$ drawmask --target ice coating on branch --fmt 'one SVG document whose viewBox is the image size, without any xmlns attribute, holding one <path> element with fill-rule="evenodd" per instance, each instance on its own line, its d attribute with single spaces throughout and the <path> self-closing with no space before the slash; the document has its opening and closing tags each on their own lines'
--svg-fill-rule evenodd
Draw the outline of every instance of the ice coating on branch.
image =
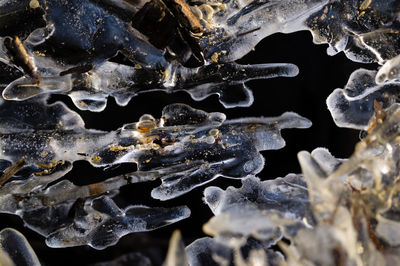
<svg viewBox="0 0 400 266">
<path fill-rule="evenodd" d="M 344 89 L 337 89 L 331 93 L 327 100 L 327 104 L 333 118 L 337 126 L 358 129 L 362 129 L 366 130 L 369 126 L 369 122 L 374 115 L 379 115 L 381 109 L 387 108 L 393 104 L 399 102 L 398 92 L 399 88 L 399 82 L 394 82 L 376 83 L 376 80 L 380 74 L 375 71 L 363 69 L 359 69 L 352 73 Z"/>
<path fill-rule="evenodd" d="M 399 27 L 397 21 L 398 3 L 393 0 L 386 2 L 365 0 L 339 1 L 316 0 L 264 1 L 246 1 L 238 3 L 234 1 L 205 1 L 189 2 L 173 0 L 164 1 L 158 0 L 134 3 L 112 1 L 100 2 L 74 0 L 63 6 L 63 0 L 39 1 L 35 12 L 30 11 L 29 0 L 17 4 L 12 1 L 3 2 L 5 28 L 0 29 L 0 61 L 20 69 L 25 75 L 9 83 L 3 93 L 3 98 L 11 100 L 21 100 L 44 94 L 68 94 L 80 110 L 102 111 L 106 106 L 108 96 L 114 97 L 119 105 L 126 105 L 136 94 L 157 90 L 169 92 L 186 91 L 197 101 L 216 93 L 225 107 L 250 106 L 253 101 L 252 92 L 245 86 L 245 82 L 254 79 L 295 76 L 298 72 L 297 67 L 291 64 L 238 65 L 235 61 L 247 53 L 262 39 L 276 32 L 286 33 L 309 29 L 313 34 L 315 43 L 330 43 L 329 54 L 344 51 L 350 59 L 363 62 L 376 62 L 383 64 L 400 53 L 397 48 Z M 28 18 L 35 22 L 30 32 L 24 31 L 10 22 L 17 20 L 23 22 Z M 10 29 L 15 31 L 11 36 Z"/>
<path fill-rule="evenodd" d="M 181 10 L 175 10 L 173 1 L 162 2 L 157 0 L 149 2 L 127 3 L 114 1 L 100 2 L 72 0 L 65 6 L 62 0 L 39 1 L 36 9 L 42 11 L 44 20 L 27 36 L 16 28 L 12 36 L 7 29 L 0 30 L 0 61 L 23 70 L 25 76 L 19 78 L 10 83 L 3 92 L 3 98 L 11 100 L 22 100 L 43 94 L 66 94 L 70 96 L 77 107 L 83 110 L 101 111 L 105 108 L 108 96 L 113 96 L 119 105 L 126 105 L 136 94 L 157 90 L 162 90 L 170 93 L 185 90 L 197 101 L 216 93 L 225 107 L 250 106 L 254 98 L 251 92 L 243 83 L 253 79 L 297 76 L 298 68 L 291 64 L 275 64 L 241 65 L 234 63 L 234 59 L 218 63 L 218 53 L 209 56 L 200 45 L 200 35 L 194 33 L 195 29 L 186 27 L 182 21 L 189 19 L 201 29 L 200 23 L 183 0 L 187 13 L 180 14 Z M 3 4 L 6 9 L 15 13 L 5 16 L 6 29 L 16 27 L 8 21 L 17 20 L 24 20 L 21 16 L 25 9 L 29 7 L 29 1 L 25 0 L 20 5 L 8 0 Z M 184 66 L 190 58 L 196 58 L 197 64 L 191 67 Z M 28 15 L 40 17 L 37 13 Z M 155 29 L 160 27 L 160 33 Z"/>
<path fill-rule="evenodd" d="M 247 118 L 225 121 L 225 115 L 221 113 L 207 113 L 182 104 L 175 104 L 165 107 L 160 119 L 155 119 L 149 115 L 143 115 L 138 122 L 126 125 L 116 131 L 106 132 L 86 129 L 80 117 L 61 103 L 47 105 L 44 99 L 19 102 L 3 101 L 0 107 L 1 137 L 0 141 L 3 148 L 0 154 L 3 164 L 8 166 L 21 160 L 25 162 L 25 168 L 40 174 L 50 170 L 58 165 L 79 160 L 86 160 L 96 167 L 101 167 L 124 163 L 136 163 L 139 171 L 133 173 L 134 179 L 143 181 L 161 179 L 163 184 L 152 192 L 152 197 L 165 200 L 176 197 L 219 176 L 238 178 L 257 173 L 263 168 L 264 160 L 259 151 L 280 149 L 286 145 L 279 131 L 286 128 L 306 128 L 311 126 L 311 122 L 297 114 L 288 112 L 278 117 L 268 118 Z M 15 113 L 12 117 L 9 112 Z"/>
<path fill-rule="evenodd" d="M 329 1 L 325 0 L 289 0 L 281 1 L 277 0 L 267 1 L 257 1 L 248 0 L 244 1 L 216 1 L 212 2 L 206 1 L 197 1 L 191 7 L 204 26 L 205 30 L 204 34 L 200 37 L 200 44 L 203 49 L 206 58 L 215 57 L 220 61 L 224 62 L 228 62 L 239 59 L 255 47 L 256 44 L 264 38 L 278 32 L 288 33 L 306 29 L 305 21 L 309 16 L 323 7 Z"/>
<path fill-rule="evenodd" d="M 18 265 L 25 266 L 34 266 L 41 265 L 35 253 L 32 249 L 26 238 L 19 232 L 11 228 L 7 228 L 0 231 L 0 264 L 7 266 Z"/>
<path fill-rule="evenodd" d="M 243 265 L 243 249 L 252 238 L 268 245 L 261 248 L 265 253 L 275 242 L 285 254 L 284 265 L 350 265 L 391 265 L 400 263 L 399 250 L 400 244 L 398 230 L 400 225 L 399 204 L 399 135 L 398 124 L 400 120 L 400 105 L 394 104 L 390 107 L 380 111 L 386 114 L 369 129 L 369 134 L 356 147 L 354 154 L 347 160 L 336 159 L 325 149 L 319 148 L 310 153 L 301 151 L 298 156 L 302 168 L 303 176 L 289 175 L 282 179 L 264 181 L 251 177 L 242 180 L 243 184 L 241 188 L 230 187 L 224 190 L 211 186 L 205 190 L 205 200 L 215 215 L 204 227 L 204 231 L 215 238 L 198 239 L 188 247 L 189 261 L 196 265 L 202 265 L 209 262 L 213 265 Z M 289 244 L 279 240 L 283 237 L 290 240 Z M 302 214 L 302 205 L 306 207 L 306 215 Z M 250 247 L 250 251 L 258 251 L 259 247 Z M 302 182 L 287 182 L 294 178 Z M 261 252 L 256 258 L 264 258 Z"/>
<path fill-rule="evenodd" d="M 400 225 L 399 206 L 400 197 L 398 160 L 400 108 L 399 104 L 394 104 L 390 108 L 383 110 L 386 114 L 385 118 L 369 131 L 369 135 L 356 146 L 355 153 L 347 160 L 336 159 L 325 149 L 319 148 L 310 153 L 301 151 L 298 156 L 302 168 L 303 176 L 290 174 L 284 178 L 265 181 L 252 177 L 242 180 L 243 184 L 241 188 L 230 187 L 224 190 L 211 186 L 205 190 L 205 200 L 215 215 L 204 227 L 204 231 L 214 237 L 198 239 L 186 248 L 190 262 L 194 265 L 251 265 L 246 263 L 244 254 L 250 254 L 257 251 L 255 258 L 264 262 L 271 246 L 276 243 L 285 254 L 278 265 L 355 265 L 396 265 L 400 262 L 399 251 L 399 237 L 398 230 Z M 300 215 L 303 208 L 299 207 L 291 208 L 295 203 L 306 206 L 307 215 Z M 290 243 L 280 241 L 282 237 L 289 239 Z M 249 241 L 258 245 L 248 247 Z"/>
</svg>

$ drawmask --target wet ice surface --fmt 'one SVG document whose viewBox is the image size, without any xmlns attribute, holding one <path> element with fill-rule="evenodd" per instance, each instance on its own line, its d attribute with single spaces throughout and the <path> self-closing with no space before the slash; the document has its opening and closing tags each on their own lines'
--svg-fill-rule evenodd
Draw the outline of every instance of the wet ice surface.
<svg viewBox="0 0 400 266">
<path fill-rule="evenodd" d="M 44 98 L 17 102 L 3 101 L 0 107 L 1 135 L 2 149 L 1 154 L 2 166 L 7 169 L 1 177 L 0 200 L 0 211 L 19 215 L 31 229 L 47 237 L 46 243 L 52 247 L 63 247 L 81 245 L 90 245 L 98 250 L 114 244 L 125 234 L 152 230 L 188 217 L 191 213 L 185 206 L 167 209 L 132 205 L 121 210 L 112 200 L 122 186 L 132 183 L 161 179 L 162 184 L 151 192 L 152 197 L 163 200 L 174 198 L 183 194 L 220 176 L 231 178 L 242 178 L 250 174 L 258 173 L 264 165 L 264 160 L 259 151 L 280 149 L 286 144 L 280 134 L 280 130 L 286 128 L 306 128 L 312 125 L 310 121 L 294 113 L 286 113 L 276 118 L 246 118 L 226 121 L 223 113 L 207 113 L 182 104 L 174 104 L 165 107 L 159 120 L 149 115 L 143 115 L 138 122 L 126 125 L 116 131 L 106 132 L 86 129 L 80 116 L 61 103 L 47 104 Z M 67 180 L 56 182 L 71 170 L 71 163 L 77 160 L 87 160 L 98 168 L 123 163 L 137 163 L 138 171 L 110 178 L 102 182 L 79 187 Z"/>
<path fill-rule="evenodd" d="M 137 163 L 138 171 L 125 178 L 130 182 L 148 181 L 161 178 L 163 184 L 152 192 L 152 197 L 164 200 L 178 196 L 202 184 L 209 182 L 219 176 L 234 178 L 240 178 L 250 174 L 258 173 L 264 165 L 264 160 L 259 151 L 280 149 L 286 145 L 279 131 L 286 128 L 306 128 L 311 126 L 311 122 L 297 114 L 289 112 L 275 118 L 248 118 L 232 120 L 225 120 L 225 115 L 221 113 L 207 113 L 182 104 L 175 104 L 165 107 L 160 119 L 156 119 L 149 115 L 143 115 L 138 122 L 126 125 L 116 131 L 106 132 L 86 129 L 81 118 L 62 103 L 47 105 L 43 99 L 20 102 L 3 101 L 0 110 L 1 124 L 1 144 L 3 148 L 0 155 L 3 165 L 8 166 L 23 158 L 26 170 L 39 175 L 44 174 L 56 166 L 79 160 L 86 160 L 96 167 L 101 167 L 124 163 Z"/>
<path fill-rule="evenodd" d="M 290 174 L 285 177 L 272 180 L 263 181 L 253 176 L 248 177 L 242 180 L 242 184 L 240 188 L 229 187 L 225 190 L 215 187 L 209 187 L 204 191 L 205 201 L 215 215 L 203 228 L 206 233 L 214 237 L 198 239 L 186 248 L 191 265 L 278 265 L 284 261 L 281 253 L 270 248 L 284 237 L 291 238 L 299 229 L 309 226 L 304 221 L 311 219 L 310 203 L 306 184 L 301 175 Z"/>
<path fill-rule="evenodd" d="M 400 6 L 399 2 L 395 0 L 381 1 L 357 0 L 343 1 L 331 1 L 318 11 L 308 18 L 306 23 L 312 33 L 316 43 L 328 43 L 330 46 L 327 52 L 332 55 L 343 51 L 349 59 L 359 62 L 378 62 L 382 64 L 387 60 L 391 59 L 400 53 L 400 47 L 398 46 L 399 38 L 398 34 L 399 28 L 397 16 Z"/>
</svg>

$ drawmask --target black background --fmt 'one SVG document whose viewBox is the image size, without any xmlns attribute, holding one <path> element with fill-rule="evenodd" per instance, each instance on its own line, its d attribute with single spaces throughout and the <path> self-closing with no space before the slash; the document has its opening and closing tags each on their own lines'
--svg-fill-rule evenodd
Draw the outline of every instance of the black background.
<svg viewBox="0 0 400 266">
<path fill-rule="evenodd" d="M 314 45 L 309 31 L 290 34 L 275 34 L 266 38 L 250 53 L 237 62 L 244 64 L 265 63 L 294 63 L 300 68 L 300 74 L 293 78 L 280 78 L 247 82 L 248 87 L 253 91 L 255 100 L 252 106 L 245 108 L 224 109 L 215 95 L 200 102 L 194 102 L 186 92 L 171 94 L 157 92 L 141 95 L 132 99 L 128 106 L 124 107 L 117 106 L 113 98 L 109 99 L 106 110 L 100 113 L 95 113 L 78 111 L 67 96 L 53 96 L 50 101 L 62 100 L 72 109 L 78 112 L 83 117 L 87 128 L 106 130 L 114 130 L 126 123 L 136 122 L 142 114 L 148 113 L 158 118 L 164 105 L 177 102 L 185 103 L 208 112 L 220 111 L 225 113 L 228 119 L 250 116 L 277 116 L 286 111 L 293 111 L 312 120 L 313 126 L 309 129 L 293 129 L 283 130 L 282 134 L 288 144 L 281 150 L 263 152 L 266 162 L 265 168 L 258 176 L 263 180 L 300 172 L 300 168 L 297 159 L 297 153 L 302 150 L 310 151 L 318 147 L 327 147 L 335 157 L 345 158 L 351 155 L 354 145 L 358 140 L 358 131 L 336 127 L 327 109 L 325 101 L 328 95 L 336 88 L 343 88 L 352 72 L 361 67 L 373 69 L 374 65 L 357 64 L 347 59 L 343 53 L 331 57 L 326 54 L 327 45 Z M 109 260 L 128 252 L 140 251 L 148 255 L 155 265 L 162 264 L 170 236 L 175 229 L 181 229 L 186 246 L 197 238 L 203 237 L 202 226 L 213 215 L 201 199 L 205 186 L 200 187 L 176 199 L 164 202 L 150 198 L 150 190 L 159 185 L 159 181 L 149 183 L 136 184 L 122 188 L 117 203 L 122 207 L 132 204 L 139 204 L 164 207 L 182 205 L 188 205 L 192 212 L 191 217 L 175 224 L 152 232 L 127 235 L 121 239 L 117 245 L 101 251 L 94 250 L 89 247 L 81 247 L 61 249 L 50 249 L 44 243 L 44 238 L 24 227 L 23 223 L 18 217 L 4 214 L 0 216 L 0 228 L 12 227 L 20 231 L 26 236 L 44 265 L 85 265 L 96 262 Z M 126 165 L 106 170 L 95 168 L 86 162 L 76 162 L 73 169 L 66 178 L 79 185 L 90 184 L 128 170 L 135 170 L 135 165 Z M 208 184 L 225 188 L 229 186 L 240 186 L 240 181 L 220 178 Z"/>
</svg>

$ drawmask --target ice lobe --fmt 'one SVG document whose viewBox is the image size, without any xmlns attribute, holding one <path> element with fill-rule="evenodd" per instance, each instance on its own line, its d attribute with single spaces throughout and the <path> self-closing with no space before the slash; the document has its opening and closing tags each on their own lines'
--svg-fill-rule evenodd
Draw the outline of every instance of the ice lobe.
<svg viewBox="0 0 400 266">
<path fill-rule="evenodd" d="M 384 109 L 389 107 L 394 103 L 399 103 L 398 95 L 399 83 L 394 81 L 392 82 L 376 83 L 376 80 L 384 68 L 383 68 L 378 72 L 370 70 L 362 69 L 357 70 L 351 74 L 349 80 L 344 89 L 335 89 L 327 99 L 327 104 L 333 118 L 337 126 L 358 129 L 362 129 L 366 130 L 369 126 L 369 122 L 373 116 L 383 108 Z"/>
<path fill-rule="evenodd" d="M 354 61 L 367 63 L 372 62 L 377 62 L 382 64 L 400 54 L 399 39 L 398 32 L 400 28 L 397 19 L 400 6 L 398 1 L 394 0 L 381 1 L 359 0 L 341 0 L 337 1 L 330 1 L 322 8 L 307 19 L 306 24 L 312 33 L 314 38 L 315 43 L 329 43 L 328 54 L 333 55 L 339 52 L 344 52 L 348 58 Z"/>
<path fill-rule="evenodd" d="M 306 29 L 305 20 L 329 2 L 326 0 L 317 0 L 255 1 L 249 0 L 247 1 L 217 1 L 213 2 L 205 1 L 198 1 L 191 6 L 192 10 L 197 16 L 205 28 L 204 33 L 200 38 L 200 44 L 204 51 L 205 58 L 210 58 L 217 56 L 218 60 L 222 62 L 229 62 L 240 58 L 249 52 L 254 48 L 256 44 L 264 38 L 278 32 L 288 33 Z"/>
<path fill-rule="evenodd" d="M 115 244 L 123 236 L 129 233 L 148 231 L 173 223 L 190 216 L 190 210 L 186 207 L 177 207 L 168 209 L 142 206 L 130 206 L 122 210 L 109 198 L 104 196 L 91 201 L 87 201 L 84 207 L 76 211 L 74 221 L 70 224 L 57 230 L 49 235 L 46 240 L 46 244 L 51 247 L 55 247 L 59 248 L 83 245 L 88 245 L 96 249 L 102 249 Z"/>
<path fill-rule="evenodd" d="M 11 228 L 7 228 L 0 231 L 0 261 L 1 265 L 9 265 L 34 266 L 41 265 L 35 253 L 26 239 L 21 233 Z"/>
<path fill-rule="evenodd" d="M 368 136 L 357 145 L 354 154 L 347 160 L 337 159 L 330 154 L 328 150 L 319 148 L 310 153 L 302 151 L 298 155 L 303 175 L 291 175 L 273 180 L 261 181 L 253 176 L 243 179 L 241 188 L 228 188 L 224 190 L 211 186 L 205 190 L 205 200 L 215 215 L 204 227 L 204 231 L 214 237 L 198 239 L 186 248 L 190 262 L 194 265 L 228 265 L 250 265 L 246 259 L 252 253 L 257 261 L 265 261 L 275 242 L 286 256 L 278 262 L 287 265 L 362 265 L 391 265 L 400 263 L 399 250 L 399 185 L 398 152 L 400 109 L 399 104 L 393 104 L 390 108 L 384 109 L 385 115 L 369 132 Z M 290 240 L 290 244 L 280 240 L 284 238 Z M 277 265 L 270 261 L 269 265 Z"/>
<path fill-rule="evenodd" d="M 186 247 L 186 251 L 189 259 L 189 265 L 194 266 L 210 265 L 211 266 L 231 265 L 248 266 L 256 265 L 265 266 L 276 266 L 281 265 L 284 261 L 283 255 L 279 252 L 267 249 L 261 244 L 254 241 L 250 241 L 243 246 L 241 250 L 234 249 L 209 237 L 206 237 L 195 240 L 193 243 Z"/>
<path fill-rule="evenodd" d="M 1 144 L 3 148 L 0 155 L 4 165 L 11 165 L 23 159 L 27 171 L 36 175 L 46 173 L 56 166 L 80 160 L 86 160 L 98 168 L 123 163 L 137 163 L 138 171 L 133 173 L 129 179 L 132 182 L 161 179 L 163 185 L 153 190 L 152 197 L 165 200 L 176 197 L 219 176 L 238 178 L 257 173 L 263 168 L 264 160 L 259 151 L 280 149 L 286 145 L 279 131 L 286 128 L 308 128 L 312 122 L 296 114 L 288 112 L 278 117 L 270 118 L 246 118 L 226 121 L 223 113 L 207 113 L 182 104 L 173 104 L 164 108 L 161 119 L 156 119 L 149 115 L 143 115 L 138 122 L 126 125 L 116 131 L 106 132 L 86 129 L 80 117 L 61 103 L 46 104 L 45 99 L 20 102 L 3 101 L 0 109 L 1 125 Z M 16 114 L 11 117 L 10 112 Z"/>
<path fill-rule="evenodd" d="M 312 228 L 301 230 L 285 251 L 289 263 L 304 263 L 332 265 L 339 259 L 344 263 L 357 265 L 374 264 L 386 265 L 399 263 L 397 233 L 396 229 L 399 225 L 398 212 L 398 148 L 398 139 L 399 105 L 395 104 L 384 110 L 386 116 L 371 129 L 369 135 L 357 145 L 354 154 L 331 173 L 321 174 L 320 168 L 311 155 L 306 152 L 299 153 L 299 159 L 309 190 L 313 213 L 316 223 Z"/>
<path fill-rule="evenodd" d="M 122 208 L 116 205 L 112 198 L 119 193 L 120 187 L 133 183 L 161 179 L 162 184 L 152 191 L 152 197 L 164 200 L 170 199 L 181 195 L 220 176 L 232 178 L 242 178 L 250 174 L 259 173 L 265 162 L 259 151 L 279 149 L 286 145 L 279 131 L 285 128 L 306 128 L 311 125 L 310 121 L 294 113 L 285 113 L 279 117 L 267 118 L 245 118 L 226 121 L 223 113 L 209 113 L 181 104 L 174 104 L 165 107 L 159 120 L 149 115 L 143 115 L 138 122 L 126 125 L 116 131 L 106 132 L 87 129 L 78 114 L 70 110 L 62 103 L 46 104 L 46 97 L 18 102 L 2 101 L 0 106 L 1 138 L 1 166 L 4 172 L 0 177 L 0 212 L 14 214 L 20 216 L 28 227 L 46 237 L 47 245 L 54 247 L 62 247 L 82 245 L 89 245 L 97 249 L 102 249 L 116 243 L 120 237 L 129 233 L 152 230 L 186 218 L 190 215 L 189 209 L 184 206 L 169 209 L 132 205 Z M 78 186 L 67 180 L 59 180 L 72 169 L 72 163 L 77 160 L 87 160 L 95 166 L 109 166 L 121 163 L 136 163 L 138 167 L 137 171 L 109 178 L 102 182 L 82 186 Z"/>
<path fill-rule="evenodd" d="M 218 94 L 221 102 L 225 107 L 250 106 L 253 100 L 252 93 L 244 84 L 247 80 L 280 77 L 289 77 L 297 75 L 298 71 L 297 67 L 291 64 L 238 65 L 232 60 L 219 62 L 219 52 L 208 56 L 200 45 L 202 32 L 184 26 L 182 20 L 190 20 L 201 28 L 200 23 L 185 2 L 187 14 L 180 14 L 180 9 L 174 11 L 172 1 L 165 2 L 156 0 L 148 3 L 140 2 L 129 2 L 107 1 L 107 3 L 88 1 L 69 1 L 67 6 L 62 0 L 39 1 L 36 9 L 41 10 L 44 20 L 27 36 L 16 29 L 12 36 L 7 30 L 0 31 L 0 61 L 22 70 L 25 75 L 8 84 L 3 93 L 3 98 L 11 100 L 24 100 L 38 95 L 55 93 L 69 95 L 77 107 L 83 110 L 101 111 L 105 108 L 108 96 L 113 96 L 119 105 L 126 105 L 136 94 L 157 90 L 162 90 L 170 93 L 183 90 L 188 92 L 195 100 L 201 100 L 212 94 Z M 13 20 L 24 20 L 22 13 L 29 8 L 29 0 L 18 4 L 7 0 L 3 5 L 8 12 L 4 19 L 7 28 L 15 28 Z M 191 58 L 198 62 L 190 67 L 185 64 Z M 30 16 L 41 17 L 37 14 L 27 13 L 25 20 Z M 164 40 L 160 36 L 167 33 Z M 155 32 L 158 27 L 160 32 Z"/>
<path fill-rule="evenodd" d="M 243 179 L 241 188 L 228 187 L 225 191 L 217 187 L 209 187 L 204 190 L 204 199 L 207 204 L 216 216 L 217 215 L 236 209 L 250 209 L 274 211 L 284 213 L 286 212 L 301 220 L 303 217 L 307 216 L 309 203 L 306 184 L 301 176 L 293 174 L 289 174 L 284 178 L 277 178 L 273 180 L 261 181 L 257 178 L 252 176 Z"/>
<path fill-rule="evenodd" d="M 118 176 L 105 181 L 84 186 L 76 186 L 66 179 L 52 185 L 48 185 L 65 175 L 72 168 L 68 162 L 57 166 L 49 172 L 38 175 L 33 174 L 25 180 L 15 180 L 7 183 L 0 188 L 0 212 L 15 214 L 21 217 L 24 221 L 26 226 L 47 238 L 46 243 L 52 247 L 62 247 L 84 245 L 89 245 L 97 249 L 103 249 L 108 246 L 113 245 L 123 236 L 130 233 L 148 231 L 170 224 L 189 217 L 190 211 L 187 207 L 183 206 L 171 208 L 161 208 L 138 205 L 130 205 L 123 209 L 119 208 L 112 199 L 119 191 L 120 187 L 134 181 L 129 175 Z"/>
<path fill-rule="evenodd" d="M 282 254 L 271 249 L 282 237 L 290 238 L 301 228 L 308 226 L 307 220 L 312 222 L 310 205 L 306 183 L 300 175 L 290 174 L 285 177 L 272 180 L 262 181 L 254 176 L 250 176 L 242 180 L 242 188 L 229 187 L 225 190 L 215 187 L 208 187 L 204 192 L 204 200 L 216 216 L 203 226 L 205 232 L 214 237 L 198 239 L 186 248 L 189 257 L 190 265 L 278 265 L 283 262 Z"/>
</svg>

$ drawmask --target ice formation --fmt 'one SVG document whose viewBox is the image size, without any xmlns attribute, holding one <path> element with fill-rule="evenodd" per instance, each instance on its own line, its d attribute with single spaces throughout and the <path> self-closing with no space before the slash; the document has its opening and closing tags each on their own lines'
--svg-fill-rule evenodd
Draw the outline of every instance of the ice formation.
<svg viewBox="0 0 400 266">
<path fill-rule="evenodd" d="M 213 237 L 196 240 L 186 248 L 190 265 L 396 265 L 400 264 L 398 230 L 400 226 L 399 215 L 398 153 L 400 106 L 395 104 L 385 110 L 387 117 L 370 131 L 369 135 L 356 146 L 355 153 L 347 160 L 336 159 L 325 149 L 317 149 L 310 153 L 302 151 L 298 156 L 304 175 L 290 174 L 284 178 L 262 181 L 254 177 L 243 179 L 241 188 L 230 187 L 225 190 L 215 187 L 208 187 L 204 192 L 205 200 L 215 215 L 202 229 Z M 279 246 L 285 257 L 272 248 L 275 244 Z M 291 240 L 288 245 L 283 239 Z"/>
<path fill-rule="evenodd" d="M 161 179 L 163 184 L 152 191 L 152 196 L 157 199 L 166 200 L 183 194 L 220 176 L 239 178 L 258 173 L 265 163 L 259 151 L 279 149 L 286 145 L 279 131 L 285 128 L 307 128 L 312 124 L 306 119 L 294 113 L 286 113 L 276 118 L 246 118 L 226 121 L 223 113 L 207 113 L 182 104 L 170 105 L 164 108 L 161 118 L 156 120 L 150 115 L 143 115 L 139 122 L 128 124 L 113 132 L 108 132 L 86 129 L 80 116 L 61 103 L 47 104 L 44 98 L 19 102 L 2 101 L 0 106 L 1 136 L 2 151 L 0 159 L 3 167 L 8 167 L 0 179 L 0 211 L 19 215 L 29 227 L 47 237 L 47 245 L 55 247 L 86 245 L 101 249 L 113 244 L 122 236 L 130 232 L 147 231 L 188 217 L 190 213 L 186 206 L 168 209 L 139 206 L 130 206 L 123 210 L 116 205 L 111 198 L 123 186 L 132 183 Z M 66 179 L 53 184 L 71 169 L 71 163 L 77 160 L 87 160 L 95 166 L 107 166 L 123 163 L 135 163 L 139 166 L 137 171 L 108 179 L 103 182 L 78 187 Z M 74 219 L 70 219 L 71 212 L 75 213 Z"/>
<path fill-rule="evenodd" d="M 178 4 L 173 1 L 130 2 L 107 1 L 103 3 L 90 1 L 69 1 L 65 6 L 63 0 L 35 1 L 35 5 L 29 7 L 30 0 L 20 2 L 4 1 L 1 7 L 4 26 L 0 30 L 0 61 L 19 68 L 25 75 L 10 82 L 3 92 L 3 97 L 10 100 L 21 100 L 44 94 L 60 93 L 69 95 L 77 107 L 83 110 L 101 111 L 105 108 L 108 96 L 113 96 L 119 105 L 126 105 L 134 95 L 148 91 L 161 90 L 169 92 L 185 90 L 196 100 L 201 100 L 212 94 L 218 94 L 224 107 L 249 106 L 253 101 L 252 92 L 243 84 L 247 80 L 283 76 L 295 76 L 298 72 L 297 66 L 290 64 L 239 65 L 233 62 L 249 52 L 260 40 L 276 32 L 288 33 L 308 29 L 312 32 L 316 43 L 330 43 L 329 54 L 344 51 L 350 59 L 363 62 L 378 62 L 382 64 L 394 58 L 399 52 L 395 45 L 398 41 L 398 26 L 396 21 L 398 5 L 397 1 L 389 1 L 384 5 L 369 0 L 339 1 L 315 0 L 269 1 L 265 2 L 249 1 L 241 3 L 218 1 L 213 2 L 201 1 L 186 4 L 182 1 Z M 32 19 L 31 32 L 9 23 L 16 21 L 26 23 L 26 18 Z M 194 67 L 185 66 L 190 59 L 196 61 L 198 66 Z M 112 61 L 118 53 L 124 59 L 119 63 Z"/>
<path fill-rule="evenodd" d="M 39 260 L 26 239 L 21 233 L 11 228 L 7 228 L 0 231 L 0 265 L 11 266 L 16 265 L 33 266 L 40 265 Z"/>
<path fill-rule="evenodd" d="M 121 187 L 129 184 L 160 179 L 162 184 L 151 191 L 154 199 L 168 200 L 182 195 L 221 176 L 242 179 L 242 187 L 222 189 L 213 186 L 205 189 L 204 200 L 215 216 L 203 227 L 208 236 L 196 240 L 185 248 L 179 233 L 173 235 L 165 265 L 399 265 L 400 242 L 399 135 L 400 108 L 398 97 L 400 57 L 399 0 L 349 0 L 194 1 L 174 0 L 129 1 L 59 0 L 7 0 L 0 3 L 0 86 L 3 98 L 0 102 L 0 212 L 19 215 L 28 227 L 42 235 L 50 247 L 66 247 L 87 245 L 99 250 L 113 245 L 125 234 L 153 230 L 189 217 L 191 211 L 185 206 L 167 208 L 138 205 L 119 206 L 114 199 Z M 79 110 L 102 111 L 106 106 L 108 96 L 114 97 L 119 105 L 125 105 L 137 94 L 161 90 L 167 92 L 186 91 L 197 101 L 216 93 L 225 107 L 249 106 L 253 101 L 252 92 L 244 85 L 248 80 L 296 76 L 299 70 L 295 65 L 287 63 L 243 65 L 234 62 L 254 48 L 261 39 L 278 32 L 288 33 L 309 29 L 315 42 L 329 44 L 328 55 L 344 52 L 352 61 L 382 65 L 376 70 L 356 69 L 343 89 L 336 89 L 327 99 L 328 107 L 337 126 L 365 130 L 368 134 L 356 147 L 354 154 L 348 160 L 336 159 L 325 148 L 298 154 L 303 174 L 290 174 L 285 177 L 263 181 L 256 177 L 265 164 L 261 151 L 279 149 L 286 145 L 279 131 L 286 128 L 308 128 L 312 122 L 290 111 L 274 118 L 246 118 L 227 120 L 223 113 L 208 113 L 180 103 L 164 107 L 160 120 L 145 114 L 137 121 L 110 132 L 87 129 L 81 117 L 61 102 L 47 103 L 50 94 L 67 94 Z M 137 171 L 114 176 L 100 182 L 79 186 L 63 178 L 72 168 L 73 161 L 86 160 L 96 167 L 109 167 L 124 163 L 136 163 Z M 38 265 L 39 261 L 24 237 L 12 229 L 0 231 L 0 263 Z M 148 263 L 147 258 L 136 252 L 106 263 Z"/>
</svg>

